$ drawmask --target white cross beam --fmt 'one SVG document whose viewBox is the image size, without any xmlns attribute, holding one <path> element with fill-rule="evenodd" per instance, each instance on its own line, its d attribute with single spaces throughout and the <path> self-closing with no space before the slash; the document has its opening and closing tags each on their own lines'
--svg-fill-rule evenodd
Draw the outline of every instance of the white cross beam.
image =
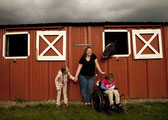
<svg viewBox="0 0 168 120">
<path fill-rule="evenodd" d="M 154 39 L 157 35 L 157 33 L 154 33 L 152 37 L 147 41 L 139 34 L 135 34 L 139 37 L 139 39 L 143 41 L 145 45 L 143 46 L 141 50 L 137 53 L 138 55 L 142 54 L 143 51 L 148 47 L 156 54 L 160 54 L 149 44 L 153 41 L 151 40 L 155 40 Z"/>
<path fill-rule="evenodd" d="M 43 39 L 48 45 L 48 46 L 40 55 L 40 56 L 44 56 L 45 53 L 46 55 L 46 53 L 50 48 L 54 50 L 53 51 L 57 54 L 59 55 L 57 56 L 62 56 L 62 55 L 53 45 L 63 36 L 61 35 L 60 35 L 51 43 L 46 39 L 47 38 L 43 36 L 45 35 L 40 35 Z"/>
</svg>

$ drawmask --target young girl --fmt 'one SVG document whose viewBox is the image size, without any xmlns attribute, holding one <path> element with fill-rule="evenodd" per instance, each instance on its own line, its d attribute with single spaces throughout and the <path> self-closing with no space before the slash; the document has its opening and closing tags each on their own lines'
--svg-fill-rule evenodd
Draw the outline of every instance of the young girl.
<svg viewBox="0 0 168 120">
<path fill-rule="evenodd" d="M 57 91 L 57 95 L 56 108 L 59 108 L 60 107 L 60 103 L 61 91 L 63 87 L 64 104 L 65 108 L 66 107 L 70 106 L 68 105 L 67 90 L 67 86 L 68 78 L 72 79 L 73 81 L 74 79 L 74 77 L 70 74 L 69 69 L 65 66 L 64 66 L 60 69 L 62 70 L 59 70 L 57 75 L 55 79 L 55 83 Z"/>
<path fill-rule="evenodd" d="M 108 96 L 110 101 L 110 106 L 113 108 L 115 108 L 113 98 L 113 93 L 115 96 L 116 104 L 119 108 L 121 106 L 120 101 L 120 97 L 119 93 L 117 89 L 115 89 L 115 84 L 114 77 L 112 73 L 109 73 L 105 79 L 101 81 L 101 87 L 100 85 L 101 89 L 105 90 L 105 92 Z"/>
</svg>

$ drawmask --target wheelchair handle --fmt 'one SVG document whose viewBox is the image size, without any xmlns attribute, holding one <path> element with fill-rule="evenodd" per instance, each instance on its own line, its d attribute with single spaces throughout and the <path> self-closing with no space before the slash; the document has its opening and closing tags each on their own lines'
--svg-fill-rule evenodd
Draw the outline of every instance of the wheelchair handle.
<svg viewBox="0 0 168 120">
<path fill-rule="evenodd" d="M 96 81 L 98 81 L 98 76 L 99 75 L 95 74 L 96 78 Z"/>
<path fill-rule="evenodd" d="M 124 96 L 124 94 L 121 94 L 120 97 Z"/>
<path fill-rule="evenodd" d="M 108 75 L 106 74 L 102 74 L 106 77 Z"/>
<path fill-rule="evenodd" d="M 98 78 L 98 74 L 95 74 L 97 82 L 98 80 L 99 82 Z M 106 77 L 108 75 L 104 74 L 102 74 Z"/>
</svg>

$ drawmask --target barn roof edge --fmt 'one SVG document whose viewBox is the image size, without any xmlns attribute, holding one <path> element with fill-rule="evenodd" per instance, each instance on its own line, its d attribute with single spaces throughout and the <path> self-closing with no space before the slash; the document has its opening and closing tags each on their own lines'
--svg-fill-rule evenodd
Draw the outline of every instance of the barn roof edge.
<svg viewBox="0 0 168 120">
<path fill-rule="evenodd" d="M 61 22 L 57 23 L 41 23 L 25 24 L 8 24 L 0 25 L 0 27 L 1 29 L 6 28 L 22 27 L 36 27 L 51 26 L 98 26 L 113 25 L 161 25 L 165 26 L 163 25 L 168 25 L 168 22 Z"/>
</svg>

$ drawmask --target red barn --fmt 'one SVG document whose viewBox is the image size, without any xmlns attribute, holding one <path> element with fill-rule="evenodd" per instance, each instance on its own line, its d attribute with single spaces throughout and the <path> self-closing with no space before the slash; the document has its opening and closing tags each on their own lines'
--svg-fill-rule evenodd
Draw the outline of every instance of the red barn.
<svg viewBox="0 0 168 120">
<path fill-rule="evenodd" d="M 168 23 L 164 22 L 110 22 L 103 22 L 101 23 L 65 23 L 43 24 L 1 25 L 0 28 L 0 100 L 12 100 L 16 97 L 28 100 L 48 100 L 56 98 L 56 92 L 54 80 L 57 73 L 61 66 L 65 64 L 69 67 L 71 74 L 75 75 L 78 63 L 79 60 L 84 50 L 88 45 L 92 47 L 94 52 L 97 56 L 101 69 L 107 73 L 112 72 L 115 76 L 116 83 L 120 92 L 125 94 L 125 98 L 168 98 Z M 104 49 L 107 43 L 114 40 L 118 40 L 117 47 L 118 51 L 114 56 L 107 60 L 101 58 Z M 81 97 L 79 83 L 76 84 L 69 80 L 68 87 L 68 96 L 69 100 L 81 100 Z M 104 77 L 99 76 L 99 80 Z"/>
</svg>

